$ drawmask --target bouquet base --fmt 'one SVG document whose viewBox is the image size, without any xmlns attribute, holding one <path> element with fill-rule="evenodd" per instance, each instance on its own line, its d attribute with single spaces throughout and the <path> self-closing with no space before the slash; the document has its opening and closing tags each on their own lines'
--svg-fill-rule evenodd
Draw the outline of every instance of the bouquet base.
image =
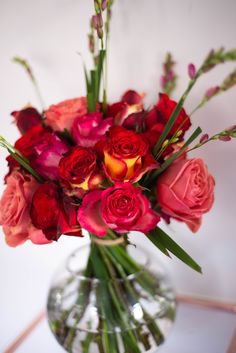
<svg viewBox="0 0 236 353">
<path fill-rule="evenodd" d="M 174 292 L 164 271 L 157 265 L 156 258 L 154 271 L 148 254 L 133 246 L 129 246 L 124 249 L 122 246 L 109 247 L 93 245 L 81 248 L 72 253 L 66 261 L 64 265 L 56 274 L 49 292 L 47 308 L 49 325 L 56 339 L 68 352 L 75 353 L 128 353 L 155 352 L 164 341 L 174 320 L 176 305 Z M 94 269 L 90 260 L 95 257 L 96 268 Z M 132 273 L 127 274 L 128 269 L 138 269 Z M 137 263 L 134 259 L 139 259 Z"/>
</svg>

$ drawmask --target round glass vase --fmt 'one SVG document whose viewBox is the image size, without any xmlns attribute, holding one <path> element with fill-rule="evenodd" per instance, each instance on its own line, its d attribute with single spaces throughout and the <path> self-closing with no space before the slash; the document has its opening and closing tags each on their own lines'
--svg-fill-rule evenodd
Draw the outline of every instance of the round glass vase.
<svg viewBox="0 0 236 353">
<path fill-rule="evenodd" d="M 144 250 L 129 244 L 125 249 L 125 256 L 130 263 L 137 264 L 138 270 L 127 275 L 120 264 L 115 264 L 120 271 L 111 274 L 108 270 L 110 264 L 105 262 L 105 268 L 97 258 L 95 272 L 104 269 L 106 277 L 92 275 L 88 268 L 88 260 L 92 256 L 90 245 L 75 250 L 66 260 L 62 267 L 58 270 L 52 282 L 48 297 L 47 310 L 49 324 L 52 332 L 59 343 L 67 351 L 73 353 L 127 353 L 156 352 L 157 348 L 164 342 L 175 317 L 176 304 L 174 291 L 165 272 L 156 261 L 152 261 L 150 254 Z M 99 255 L 99 248 L 105 248 L 105 246 L 96 245 Z M 111 247 L 106 247 L 106 251 L 111 251 Z"/>
</svg>

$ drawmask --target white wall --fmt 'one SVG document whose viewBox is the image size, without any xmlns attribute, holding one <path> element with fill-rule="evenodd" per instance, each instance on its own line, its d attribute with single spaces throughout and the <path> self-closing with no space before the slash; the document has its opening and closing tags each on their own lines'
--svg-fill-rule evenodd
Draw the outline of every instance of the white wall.
<svg viewBox="0 0 236 353">
<path fill-rule="evenodd" d="M 116 0 L 112 29 L 112 41 L 110 46 L 109 93 L 110 100 L 115 100 L 128 88 L 134 88 L 147 93 L 147 104 L 154 103 L 158 93 L 161 63 L 167 50 L 173 53 L 177 62 L 177 69 L 180 76 L 179 87 L 174 96 L 177 100 L 187 83 L 186 67 L 189 61 L 199 65 L 209 49 L 223 45 L 227 48 L 235 47 L 236 21 L 235 23 L 236 2 L 232 0 L 219 1 L 215 0 L 168 0 Z M 39 1 L 25 0 L 0 0 L 0 103 L 1 134 L 13 143 L 18 135 L 16 128 L 12 125 L 9 113 L 24 106 L 28 102 L 38 105 L 30 83 L 22 69 L 10 61 L 14 55 L 19 55 L 28 59 L 33 67 L 47 104 L 55 103 L 63 99 L 84 94 L 84 81 L 80 59 L 76 52 L 80 51 L 88 61 L 86 36 L 88 25 L 88 18 L 92 10 L 92 0 L 43 0 Z M 154 251 L 154 256 L 160 257 L 166 264 L 174 280 L 178 291 L 199 294 L 231 301 L 236 300 L 235 261 L 236 244 L 235 223 L 235 189 L 236 169 L 235 165 L 236 141 L 230 143 L 216 143 L 194 153 L 205 159 L 216 179 L 216 200 L 212 212 L 205 217 L 202 228 L 197 235 L 192 235 L 184 225 L 175 223 L 171 224 L 171 233 L 196 259 L 203 266 L 204 276 L 194 273 L 176 260 L 170 261 Z M 0 245 L 0 310 L 1 314 L 0 331 L 9 333 L 5 338 L 5 343 L 43 306 L 48 284 L 53 271 L 64 256 L 81 243 L 80 239 L 65 238 L 53 245 L 39 247 L 28 244 L 16 249 L 7 248 L 1 232 Z M 236 88 L 232 91 L 216 99 L 194 117 L 194 126 L 200 125 L 210 134 L 236 123 Z M 193 108 L 208 87 L 220 83 L 226 74 L 234 68 L 232 63 L 218 68 L 200 81 L 186 105 L 187 110 Z M 4 158 L 6 154 L 1 150 L 1 163 L 0 174 L 1 180 L 7 170 Z"/>
</svg>

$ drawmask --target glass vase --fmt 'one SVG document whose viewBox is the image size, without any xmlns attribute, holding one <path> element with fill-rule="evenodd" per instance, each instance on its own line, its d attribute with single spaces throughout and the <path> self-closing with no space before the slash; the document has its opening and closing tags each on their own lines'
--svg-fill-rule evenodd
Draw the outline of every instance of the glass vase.
<svg viewBox="0 0 236 353">
<path fill-rule="evenodd" d="M 96 245 L 92 244 L 75 250 L 66 260 L 62 267 L 57 272 L 53 280 L 49 293 L 47 307 L 48 319 L 51 330 L 60 345 L 64 347 L 66 351 L 73 353 L 128 353 L 155 352 L 164 341 L 174 320 L 176 305 L 174 291 L 166 274 L 156 261 L 152 261 L 150 254 L 144 250 L 130 245 L 123 247 L 121 245 L 111 246 Z"/>
</svg>

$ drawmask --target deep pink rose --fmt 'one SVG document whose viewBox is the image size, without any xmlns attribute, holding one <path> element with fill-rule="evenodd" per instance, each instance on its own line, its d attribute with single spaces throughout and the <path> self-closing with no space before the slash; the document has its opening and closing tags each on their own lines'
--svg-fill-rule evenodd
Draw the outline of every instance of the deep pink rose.
<svg viewBox="0 0 236 353">
<path fill-rule="evenodd" d="M 15 144 L 15 148 L 19 150 L 29 161 L 33 168 L 41 175 L 47 178 L 52 179 L 58 179 L 58 165 L 61 158 L 69 149 L 68 145 L 58 137 L 56 133 L 51 130 L 50 128 L 46 128 L 41 125 L 37 125 L 28 130 L 22 137 L 17 140 Z M 11 169 L 19 165 L 13 158 L 11 155 L 7 159 Z"/>
<path fill-rule="evenodd" d="M 113 118 L 108 118 L 103 120 L 103 115 L 99 112 L 93 112 L 95 113 L 90 113 L 83 116 L 80 116 L 75 119 L 72 128 L 72 135 L 74 139 L 77 144 L 83 147 L 93 147 L 100 139 L 104 137 L 105 134 L 113 124 Z"/>
<path fill-rule="evenodd" d="M 157 196 L 158 202 L 162 208 L 162 211 L 168 215 L 178 220 L 185 222 L 193 232 L 197 231 L 201 225 L 202 215 L 210 210 L 214 201 L 214 178 L 209 173 L 207 168 L 202 159 L 196 158 L 188 160 L 179 160 L 171 165 L 158 179 L 157 184 Z"/>
<path fill-rule="evenodd" d="M 0 223 L 3 227 L 8 245 L 13 246 L 19 245 L 30 239 L 34 243 L 39 244 L 50 243 L 45 237 L 41 230 L 35 228 L 32 224 L 29 213 L 30 206 L 33 194 L 39 185 L 34 178 L 30 175 L 23 174 L 16 170 L 14 170 L 6 179 L 7 186 L 0 201 Z"/>
<path fill-rule="evenodd" d="M 15 111 L 10 114 L 15 118 L 15 122 L 21 134 L 23 134 L 27 131 L 34 126 L 41 124 L 42 118 L 38 111 L 34 108 L 32 107 L 28 107 L 19 111 Z"/>
<path fill-rule="evenodd" d="M 85 97 L 79 97 L 81 98 L 69 99 L 61 102 L 55 105 L 51 105 L 45 113 L 46 118 L 45 120 L 46 124 L 56 131 L 64 131 L 64 129 L 70 130 L 72 126 L 74 121 L 77 117 L 85 115 L 87 112 L 87 102 Z"/>
<path fill-rule="evenodd" d="M 99 237 L 105 236 L 109 228 L 112 229 L 118 233 L 126 233 L 133 230 L 145 233 L 155 228 L 160 219 L 159 215 L 151 209 L 147 198 L 142 193 L 141 189 L 133 187 L 131 183 L 116 183 L 115 186 L 110 187 L 104 191 L 100 190 L 92 191 L 85 196 L 78 212 L 78 220 L 81 225 L 90 232 Z"/>
<path fill-rule="evenodd" d="M 63 156 L 69 149 L 68 145 L 63 141 L 54 133 L 50 133 L 45 134 L 41 141 L 34 147 L 35 153 L 35 157 L 31 164 L 42 176 L 51 179 L 59 179 L 59 161 Z"/>
</svg>

